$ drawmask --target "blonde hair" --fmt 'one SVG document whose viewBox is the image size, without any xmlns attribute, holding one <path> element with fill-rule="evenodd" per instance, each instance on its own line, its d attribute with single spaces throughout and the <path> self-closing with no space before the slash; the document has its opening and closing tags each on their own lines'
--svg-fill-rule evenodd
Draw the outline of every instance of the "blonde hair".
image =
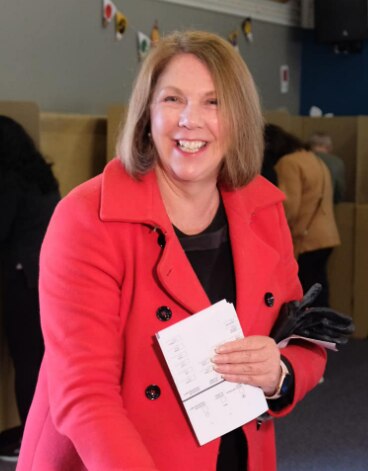
<svg viewBox="0 0 368 471">
<path fill-rule="evenodd" d="M 130 174 L 136 178 L 152 169 L 157 161 L 157 154 L 150 136 L 150 105 L 158 79 L 172 58 L 180 54 L 193 54 L 207 67 L 211 74 L 215 85 L 221 116 L 226 126 L 226 133 L 228 137 L 228 144 L 222 167 L 219 174 L 219 182 L 230 188 L 237 188 L 245 185 L 255 177 L 260 171 L 263 155 L 263 119 L 257 91 L 252 77 L 240 54 L 225 40 L 214 34 L 198 31 L 189 31 L 185 32 L 175 32 L 161 39 L 145 59 L 134 84 L 125 124 L 120 133 L 117 143 L 117 154 Z"/>
</svg>

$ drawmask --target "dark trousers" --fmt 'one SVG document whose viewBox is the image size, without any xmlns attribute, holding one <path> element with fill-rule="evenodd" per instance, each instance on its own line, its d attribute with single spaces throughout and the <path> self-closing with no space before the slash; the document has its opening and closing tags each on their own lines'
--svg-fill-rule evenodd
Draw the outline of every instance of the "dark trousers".
<svg viewBox="0 0 368 471">
<path fill-rule="evenodd" d="M 303 288 L 304 293 L 315 283 L 320 283 L 323 287 L 321 292 L 313 305 L 318 306 L 329 307 L 329 286 L 327 274 L 327 263 L 333 249 L 331 248 L 325 248 L 301 254 L 298 259 L 299 271 L 299 278 Z"/>
<path fill-rule="evenodd" d="M 3 274 L 2 281 L 3 314 L 5 323 L 5 333 L 8 344 L 10 355 L 13 361 L 15 373 L 15 392 L 17 405 L 22 424 L 25 422 L 33 397 L 37 381 L 40 366 L 44 350 L 43 340 L 40 323 L 38 291 L 37 286 L 33 287 L 29 287 L 23 270 L 15 270 L 10 274 Z"/>
</svg>

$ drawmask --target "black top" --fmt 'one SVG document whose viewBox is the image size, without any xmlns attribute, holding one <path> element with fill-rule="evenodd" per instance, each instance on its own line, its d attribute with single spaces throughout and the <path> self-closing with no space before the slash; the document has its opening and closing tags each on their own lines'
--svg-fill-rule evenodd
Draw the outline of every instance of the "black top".
<svg viewBox="0 0 368 471">
<path fill-rule="evenodd" d="M 210 225 L 201 233 L 194 235 L 187 235 L 183 233 L 178 229 L 174 227 L 175 231 L 184 250 L 196 274 L 211 302 L 214 303 L 224 299 L 235 304 L 235 280 L 233 263 L 229 238 L 227 221 L 224 207 L 222 201 L 214 218 Z"/>
<path fill-rule="evenodd" d="M 175 232 L 194 270 L 212 304 L 223 299 L 236 305 L 236 286 L 233 261 L 226 214 L 222 201 L 212 222 L 203 232 L 195 235 L 187 235 L 174 227 Z M 216 471 L 243 471 L 247 469 L 247 457 L 248 451 L 246 438 L 241 427 L 222 436 Z M 294 394 L 294 375 L 292 367 L 288 360 L 281 356 L 290 373 L 290 379 L 287 391 L 279 399 L 267 401 L 269 408 L 276 412 L 282 409 L 292 402 Z M 266 421 L 270 416 L 266 413 L 261 417 Z"/>
<path fill-rule="evenodd" d="M 184 250 L 194 270 L 212 304 L 224 299 L 235 304 L 236 300 L 236 290 L 234 269 L 228 230 L 228 224 L 222 200 L 211 224 L 201 233 L 189 236 L 174 227 L 175 231 Z M 247 443 L 242 429 L 239 428 L 221 437 L 220 451 L 217 463 L 217 471 L 244 471 L 247 466 Z"/>
</svg>

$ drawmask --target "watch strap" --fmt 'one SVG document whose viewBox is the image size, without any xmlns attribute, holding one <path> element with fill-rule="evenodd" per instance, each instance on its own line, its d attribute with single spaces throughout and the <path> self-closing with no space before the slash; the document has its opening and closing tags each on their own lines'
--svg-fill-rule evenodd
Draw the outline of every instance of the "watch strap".
<svg viewBox="0 0 368 471">
<path fill-rule="evenodd" d="M 285 383 L 285 381 L 290 374 L 289 370 L 287 366 L 281 358 L 280 361 L 281 374 L 279 382 L 275 391 L 271 396 L 265 396 L 267 400 L 273 400 L 278 399 L 282 396 L 285 391 L 283 391 L 283 387 Z"/>
</svg>

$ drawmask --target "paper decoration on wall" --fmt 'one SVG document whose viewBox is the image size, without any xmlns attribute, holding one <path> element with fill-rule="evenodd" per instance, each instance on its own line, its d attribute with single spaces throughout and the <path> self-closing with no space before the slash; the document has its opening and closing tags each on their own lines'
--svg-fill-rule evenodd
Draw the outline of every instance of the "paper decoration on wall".
<svg viewBox="0 0 368 471">
<path fill-rule="evenodd" d="M 235 30 L 230 33 L 229 32 L 228 38 L 229 42 L 233 45 L 234 49 L 238 51 L 239 53 L 239 49 L 238 40 L 239 32 L 236 30 Z"/>
<path fill-rule="evenodd" d="M 106 27 L 111 22 L 115 15 L 117 10 L 115 4 L 110 0 L 103 0 L 103 26 Z"/>
<path fill-rule="evenodd" d="M 157 20 L 155 20 L 154 24 L 151 31 L 151 45 L 154 46 L 156 45 L 160 38 L 160 33 Z"/>
<path fill-rule="evenodd" d="M 151 40 L 148 36 L 143 33 L 139 31 L 137 32 L 138 40 L 138 56 L 140 61 L 141 61 L 145 58 L 149 51 L 151 47 Z"/>
<path fill-rule="evenodd" d="M 117 40 L 121 40 L 126 30 L 128 24 L 127 19 L 123 13 L 119 11 L 117 11 L 115 17 L 116 38 Z"/>
<path fill-rule="evenodd" d="M 249 17 L 248 17 L 244 19 L 242 23 L 242 29 L 244 34 L 246 38 L 249 42 L 253 42 L 252 22 L 252 19 Z"/>
<path fill-rule="evenodd" d="M 289 89 L 289 69 L 288 65 L 281 65 L 280 68 L 280 90 L 282 94 L 288 93 Z"/>
</svg>

